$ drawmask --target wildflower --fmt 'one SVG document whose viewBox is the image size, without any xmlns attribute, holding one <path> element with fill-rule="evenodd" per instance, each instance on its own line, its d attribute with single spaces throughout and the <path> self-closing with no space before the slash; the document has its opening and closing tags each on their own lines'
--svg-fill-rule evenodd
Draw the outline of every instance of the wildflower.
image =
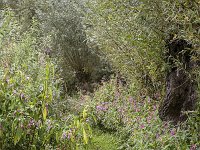
<svg viewBox="0 0 200 150">
<path fill-rule="evenodd" d="M 151 118 L 153 117 L 150 116 L 148 117 L 147 118 L 147 122 L 150 123 L 151 123 Z"/>
<path fill-rule="evenodd" d="M 72 134 L 73 133 L 69 132 L 67 137 L 69 138 L 67 139 L 70 139 L 72 135 Z"/>
<path fill-rule="evenodd" d="M 147 97 L 147 98 L 148 103 L 152 102 L 151 101 L 150 97 Z"/>
<path fill-rule="evenodd" d="M 132 103 L 133 102 L 133 98 L 131 97 L 129 97 L 129 102 Z"/>
<path fill-rule="evenodd" d="M 174 136 L 175 134 L 175 130 L 173 128 L 170 132 L 171 136 Z"/>
<path fill-rule="evenodd" d="M 21 92 L 20 97 L 21 101 L 23 99 L 25 99 L 25 95 L 22 93 Z"/>
<path fill-rule="evenodd" d="M 143 123 L 140 127 L 141 129 L 145 129 L 143 128 L 145 127 Z"/>
<path fill-rule="evenodd" d="M 39 128 L 42 122 L 41 120 L 38 120 L 36 124 L 37 130 Z"/>
<path fill-rule="evenodd" d="M 108 110 L 104 107 L 100 105 L 96 106 L 96 109 L 100 111 L 104 111 Z"/>
<path fill-rule="evenodd" d="M 196 144 L 192 144 L 190 148 L 190 150 L 196 150 L 197 148 Z"/>
<path fill-rule="evenodd" d="M 156 104 L 155 106 L 154 104 L 153 109 L 156 110 L 157 108 Z"/>
<path fill-rule="evenodd" d="M 101 110 L 101 106 L 99 105 L 97 106 L 96 107 L 97 110 Z"/>
<path fill-rule="evenodd" d="M 66 139 L 67 136 L 65 131 L 62 135 L 62 139 Z"/>
<path fill-rule="evenodd" d="M 30 128 L 35 125 L 35 121 L 32 119 L 29 121 L 28 128 Z"/>
<path fill-rule="evenodd" d="M 108 102 L 102 102 L 102 105 L 106 105 L 110 103 Z"/>
</svg>

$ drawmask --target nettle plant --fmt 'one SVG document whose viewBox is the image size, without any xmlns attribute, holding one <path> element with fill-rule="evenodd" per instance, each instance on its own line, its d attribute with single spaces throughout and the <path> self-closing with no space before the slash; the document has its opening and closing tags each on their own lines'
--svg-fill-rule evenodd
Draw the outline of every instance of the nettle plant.
<svg viewBox="0 0 200 150">
<path fill-rule="evenodd" d="M 81 116 L 68 115 L 63 113 L 59 119 L 55 117 L 52 107 L 52 102 L 56 102 L 60 97 L 60 93 L 59 84 L 60 80 L 55 73 L 55 66 L 53 61 L 39 50 L 36 38 L 37 32 L 37 23 L 33 21 L 33 24 L 31 29 L 21 35 L 18 34 L 20 27 L 12 17 L 12 13 L 8 13 L 5 17 L 3 25 L 0 31 L 2 34 L 1 43 L 0 82 L 0 106 L 1 104 L 0 113 L 0 149 L 49 149 L 53 148 L 70 149 L 74 149 L 80 147 L 87 147 L 92 133 L 89 125 L 87 122 L 87 111 L 85 108 Z"/>
</svg>

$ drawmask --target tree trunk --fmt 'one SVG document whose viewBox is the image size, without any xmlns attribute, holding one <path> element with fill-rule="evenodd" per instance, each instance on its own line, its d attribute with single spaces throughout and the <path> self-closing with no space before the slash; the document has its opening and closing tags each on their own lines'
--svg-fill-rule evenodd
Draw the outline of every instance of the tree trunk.
<svg viewBox="0 0 200 150">
<path fill-rule="evenodd" d="M 191 60 L 191 50 L 189 50 L 193 47 L 186 41 L 181 39 L 177 39 L 172 41 L 167 44 L 168 52 L 166 55 L 168 62 L 171 66 L 171 70 L 168 73 L 166 77 L 166 95 L 163 102 L 160 106 L 159 111 L 159 116 L 161 120 L 174 122 L 175 124 L 179 121 L 182 121 L 186 119 L 186 115 L 182 113 L 183 111 L 192 110 L 194 109 L 196 100 L 197 98 L 195 88 L 196 90 L 196 83 L 194 80 L 194 76 L 190 74 L 191 70 L 193 67 Z M 181 66 L 178 66 L 174 63 L 178 61 Z"/>
</svg>

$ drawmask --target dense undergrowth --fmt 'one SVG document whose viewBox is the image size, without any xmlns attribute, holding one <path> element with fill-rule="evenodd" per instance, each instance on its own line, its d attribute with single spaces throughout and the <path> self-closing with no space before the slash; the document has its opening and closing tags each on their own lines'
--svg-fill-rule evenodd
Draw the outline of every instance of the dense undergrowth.
<svg viewBox="0 0 200 150">
<path fill-rule="evenodd" d="M 99 1 L 90 7 L 92 15 L 85 18 L 75 10 L 76 3 L 73 3 L 73 9 L 62 11 L 66 6 L 71 8 L 66 1 L 59 3 L 57 10 L 50 12 L 56 4 L 47 0 L 48 5 L 38 5 L 45 8 L 35 11 L 42 16 L 36 18 L 32 17 L 25 30 L 23 24 L 26 17 L 21 20 L 14 16 L 18 13 L 5 9 L 2 13 L 0 35 L 0 138 L 0 149 L 5 150 L 44 150 L 72 150 L 76 149 L 103 150 L 198 150 L 200 146 L 200 107 L 199 100 L 194 111 L 183 112 L 188 116 L 186 121 L 174 125 L 170 122 L 162 122 L 158 116 L 158 108 L 165 95 L 165 89 L 164 76 L 169 66 L 162 60 L 165 52 L 164 39 L 171 31 L 177 37 L 182 37 L 182 33 L 189 24 L 183 25 L 180 32 L 176 33 L 176 25 L 184 22 L 182 17 L 173 13 L 180 4 L 175 1 L 173 7 L 169 1 L 154 1 L 164 10 L 159 17 L 160 9 L 155 6 L 155 14 L 148 14 L 154 4 L 150 1 L 144 1 L 144 6 L 139 3 L 130 4 L 130 1 L 112 1 Z M 198 52 L 198 31 L 195 25 L 195 29 L 188 29 L 183 35 L 194 43 L 194 49 Z M 92 24 L 86 34 L 80 18 Z M 126 76 L 127 82 L 116 76 L 106 78 L 114 71 L 116 75 L 121 73 Z M 197 84 L 197 91 L 199 94 L 199 68 L 194 68 Z M 197 19 L 196 15 L 198 11 L 191 9 L 193 13 L 192 19 L 196 25 Z M 30 3 L 20 3 L 23 7 L 32 5 L 37 6 L 37 2 Z M 155 32 L 154 27 L 164 28 L 165 33 Z M 190 13 L 190 6 L 188 1 L 188 8 L 185 2 L 186 16 Z M 71 87 L 81 92 L 68 93 Z M 168 28 L 167 23 L 171 17 L 173 25 Z M 94 83 L 96 89 L 90 90 L 90 83 Z M 156 25 L 157 21 L 161 21 L 160 27 Z M 163 24 L 163 16 L 168 16 Z M 99 83 L 103 75 L 106 79 Z M 47 27 L 48 32 L 42 30 Z M 53 51 L 46 51 L 49 47 Z M 151 26 L 147 27 L 148 20 Z M 147 11 L 143 15 L 142 10 Z M 75 30 L 73 24 L 77 25 Z M 170 9 L 165 10 L 165 6 Z M 97 54 L 97 50 L 102 51 Z M 108 62 L 113 64 L 108 66 Z M 114 69 L 109 67 L 113 65 Z"/>
<path fill-rule="evenodd" d="M 96 117 L 96 121 L 98 126 L 103 130 L 111 133 L 118 137 L 121 145 L 118 149 L 133 149 L 137 150 L 139 149 L 143 150 L 150 149 L 167 149 L 165 150 L 176 149 L 183 150 L 189 149 L 193 150 L 199 148 L 200 141 L 199 128 L 200 123 L 199 116 L 199 107 L 195 112 L 190 112 L 189 117 L 187 121 L 178 125 L 173 125 L 168 122 L 163 122 L 159 119 L 157 110 L 159 106 L 160 95 L 156 94 L 155 98 L 153 99 L 149 97 L 143 92 L 139 94 L 134 91 L 132 87 L 128 88 L 121 85 L 116 86 L 116 80 L 112 80 L 108 83 L 105 83 L 99 90 L 95 92 L 94 96 L 88 102 L 88 106 L 90 106 L 93 113 Z"/>
<path fill-rule="evenodd" d="M 13 14 L 6 14 L 4 25 L 0 31 L 4 35 L 1 39 L 1 62 L 0 67 L 1 71 L 0 78 L 0 96 L 1 100 L 0 103 L 1 107 L 0 112 L 0 149 L 5 150 L 14 149 L 18 150 L 27 149 L 54 149 L 58 148 L 63 149 L 74 149 L 81 146 L 84 147 L 88 144 L 91 132 L 90 125 L 86 122 L 87 116 L 86 109 L 82 114 L 75 116 L 67 112 L 56 111 L 56 107 L 62 101 L 60 96 L 61 88 L 60 89 L 61 80 L 56 73 L 56 66 L 52 60 L 47 56 L 37 47 L 38 45 L 36 38 L 33 37 L 37 32 L 37 23 L 27 32 L 20 35 L 17 34 L 19 29 L 17 22 L 11 22 L 12 17 L 9 17 Z M 4 36 L 9 34 L 9 36 Z"/>
</svg>

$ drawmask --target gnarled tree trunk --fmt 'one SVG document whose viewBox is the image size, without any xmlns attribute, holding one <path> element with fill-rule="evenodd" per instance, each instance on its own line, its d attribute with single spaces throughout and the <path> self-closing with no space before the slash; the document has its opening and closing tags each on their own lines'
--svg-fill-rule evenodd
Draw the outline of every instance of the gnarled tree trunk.
<svg viewBox="0 0 200 150">
<path fill-rule="evenodd" d="M 166 57 L 171 66 L 171 69 L 168 73 L 166 79 L 166 95 L 164 100 L 159 109 L 159 116 L 162 120 L 169 121 L 176 123 L 179 121 L 182 121 L 186 119 L 186 115 L 182 113 L 183 111 L 192 110 L 194 109 L 196 100 L 196 85 L 194 77 L 190 74 L 192 67 L 193 66 L 190 57 L 191 59 L 191 50 L 192 46 L 186 41 L 181 39 L 177 39 L 172 41 L 167 44 L 168 52 Z M 177 66 L 174 62 L 179 62 L 179 64 L 182 64 L 181 67 Z"/>
</svg>

